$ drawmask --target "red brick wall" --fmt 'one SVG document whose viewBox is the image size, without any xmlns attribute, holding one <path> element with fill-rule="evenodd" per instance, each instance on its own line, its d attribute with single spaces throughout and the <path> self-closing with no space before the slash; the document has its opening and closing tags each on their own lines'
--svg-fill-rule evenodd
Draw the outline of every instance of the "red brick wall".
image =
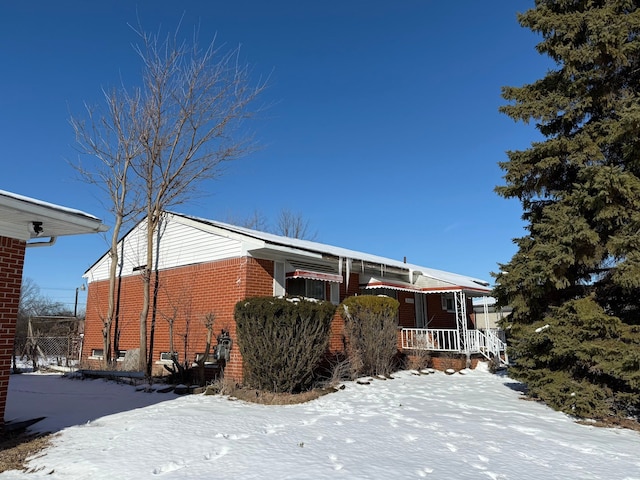
<svg viewBox="0 0 640 480">
<path fill-rule="evenodd" d="M 428 328 L 438 329 L 443 328 L 456 328 L 456 324 L 455 313 L 443 310 L 442 305 L 441 294 L 426 294 L 427 304 Z M 467 319 L 468 328 L 475 328 L 468 312 L 473 312 L 472 298 L 467 298 L 467 305 L 468 321 Z"/>
<path fill-rule="evenodd" d="M 330 330 L 329 349 L 330 353 L 336 353 L 345 351 L 344 329 L 344 321 L 338 309 L 334 315 Z M 346 284 L 346 276 L 340 285 L 339 290 L 340 302 L 342 302 L 345 298 L 359 294 L 360 290 L 359 283 L 359 274 L 350 273 L 349 284 Z"/>
<path fill-rule="evenodd" d="M 0 425 L 4 424 L 4 415 L 6 404 L 11 361 L 19 303 L 26 242 L 0 236 Z"/>
<path fill-rule="evenodd" d="M 414 293 L 412 292 L 398 291 L 398 295 L 397 299 L 399 303 L 399 326 L 407 328 L 415 328 L 415 302 L 408 303 L 407 300 L 414 301 Z"/>
<path fill-rule="evenodd" d="M 160 271 L 159 277 L 158 310 L 155 329 L 154 348 L 154 359 L 158 360 L 161 352 L 169 352 L 169 318 L 174 317 L 174 348 L 178 353 L 181 362 L 186 357 L 189 362 L 193 361 L 196 354 L 205 350 L 206 330 L 203 322 L 208 313 L 215 313 L 213 345 L 221 329 L 229 330 L 233 343 L 230 360 L 225 368 L 225 375 L 238 381 L 242 380 L 242 362 L 236 339 L 236 327 L 232 312 L 238 300 L 253 296 L 267 296 L 273 294 L 273 262 L 245 257 Z M 142 280 L 140 276 L 131 276 L 123 278 L 120 306 L 120 327 L 121 331 L 119 347 L 122 351 L 139 347 L 139 315 L 142 305 Z M 92 363 L 87 359 L 93 348 L 102 349 L 102 320 L 107 310 L 108 281 L 91 282 L 88 290 L 83 360 L 98 368 L 97 362 Z M 154 366 L 156 373 L 162 372 L 163 366 Z"/>
</svg>

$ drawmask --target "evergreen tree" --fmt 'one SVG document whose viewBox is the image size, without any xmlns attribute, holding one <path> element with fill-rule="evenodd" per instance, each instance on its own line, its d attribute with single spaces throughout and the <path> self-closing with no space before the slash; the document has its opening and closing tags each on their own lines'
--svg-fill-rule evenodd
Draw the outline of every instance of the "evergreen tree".
<svg viewBox="0 0 640 480">
<path fill-rule="evenodd" d="M 527 235 L 514 240 L 519 249 L 508 263 L 500 265 L 494 293 L 501 305 L 511 304 L 511 354 L 517 359 L 511 375 L 527 383 L 531 394 L 564 411 L 583 417 L 638 416 L 640 405 L 640 1 L 621 0 L 536 0 L 535 7 L 517 16 L 521 25 L 541 35 L 538 52 L 549 56 L 557 64 L 544 78 L 520 87 L 503 87 L 503 98 L 509 102 L 500 109 L 515 121 L 534 122 L 545 140 L 532 143 L 527 150 L 508 152 L 509 161 L 501 163 L 506 183 L 496 189 L 501 196 L 521 200 Z"/>
</svg>

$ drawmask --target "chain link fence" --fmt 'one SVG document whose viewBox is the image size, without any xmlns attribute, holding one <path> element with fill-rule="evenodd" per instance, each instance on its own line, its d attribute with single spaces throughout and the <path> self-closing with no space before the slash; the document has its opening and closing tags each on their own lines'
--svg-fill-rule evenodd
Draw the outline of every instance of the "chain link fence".
<svg viewBox="0 0 640 480">
<path fill-rule="evenodd" d="M 73 367 L 78 365 L 80 358 L 82 338 L 79 319 L 72 317 L 65 317 L 56 316 L 52 317 L 29 317 L 27 327 L 22 334 L 17 332 L 14 345 L 14 370 L 26 369 L 36 370 L 53 366 L 62 367 Z"/>
<path fill-rule="evenodd" d="M 23 359 L 27 361 L 34 370 L 40 368 L 54 365 L 56 366 L 71 367 L 78 364 L 80 355 L 80 342 L 81 340 L 79 336 L 56 337 L 46 336 L 34 336 L 27 337 Z"/>
</svg>

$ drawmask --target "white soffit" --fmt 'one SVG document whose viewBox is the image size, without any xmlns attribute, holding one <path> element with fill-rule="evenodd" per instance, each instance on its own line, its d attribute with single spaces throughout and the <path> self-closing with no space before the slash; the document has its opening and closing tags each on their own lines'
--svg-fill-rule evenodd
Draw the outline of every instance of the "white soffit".
<svg viewBox="0 0 640 480">
<path fill-rule="evenodd" d="M 0 235 L 25 241 L 35 238 L 41 238 L 102 232 L 108 230 L 107 226 L 102 224 L 101 220 L 96 217 L 81 211 L 68 208 L 0 190 Z"/>
</svg>

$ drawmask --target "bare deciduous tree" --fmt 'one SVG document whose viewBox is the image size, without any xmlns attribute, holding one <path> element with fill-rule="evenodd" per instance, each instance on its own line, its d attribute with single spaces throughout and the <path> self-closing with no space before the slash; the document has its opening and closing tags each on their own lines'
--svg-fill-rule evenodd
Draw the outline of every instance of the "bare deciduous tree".
<svg viewBox="0 0 640 480">
<path fill-rule="evenodd" d="M 146 372 L 150 374 L 152 349 L 147 353 L 147 319 L 150 307 L 151 273 L 154 249 L 153 242 L 163 212 L 170 207 L 187 201 L 194 193 L 199 182 L 220 176 L 222 163 L 239 158 L 252 150 L 251 138 L 243 138 L 241 130 L 242 120 L 253 116 L 248 107 L 265 87 L 264 82 L 252 87 L 248 67 L 239 62 L 239 48 L 223 54 L 212 42 L 206 49 L 200 49 L 195 37 L 191 44 L 181 43 L 176 35 L 163 38 L 156 34 L 147 33 L 140 28 L 136 31 L 142 43 L 136 50 L 142 60 L 144 67 L 141 103 L 142 119 L 140 138 L 144 152 L 134 167 L 142 188 L 147 218 L 147 259 L 143 277 L 143 305 L 140 315 L 140 342 L 141 362 L 146 361 Z M 156 268 L 155 292 L 160 276 Z M 155 324 L 155 314 L 150 321 Z"/>
<path fill-rule="evenodd" d="M 263 213 L 256 209 L 252 214 L 244 218 L 236 217 L 232 215 L 228 215 L 226 219 L 224 220 L 226 223 L 264 232 L 269 231 L 268 222 L 266 218 Z"/>
<path fill-rule="evenodd" d="M 283 209 L 280 213 L 277 222 L 277 229 L 276 233 L 288 237 L 292 238 L 312 240 L 316 237 L 315 233 L 311 234 L 309 231 L 309 224 L 308 220 L 305 220 L 301 213 L 295 213 L 287 209 Z"/>
<path fill-rule="evenodd" d="M 255 114 L 248 108 L 266 87 L 264 80 L 252 85 L 248 67 L 240 61 L 240 48 L 224 53 L 212 42 L 202 50 L 195 33 L 191 42 L 181 41 L 179 30 L 163 38 L 159 33 L 149 33 L 139 26 L 133 30 L 141 40 L 135 50 L 143 63 L 142 86 L 130 95 L 125 88 L 106 95 L 109 114 L 91 122 L 91 128 L 85 128 L 81 122 L 72 122 L 82 142 L 83 152 L 97 157 L 103 163 L 100 169 L 79 169 L 85 179 L 107 191 L 117 223 L 112 234 L 110 284 L 110 307 L 104 321 L 105 335 L 109 335 L 113 313 L 111 302 L 114 298 L 119 228 L 127 213 L 140 211 L 146 215 L 146 259 L 142 273 L 143 305 L 140 312 L 140 369 L 150 374 L 153 351 L 147 348 L 148 320 L 151 304 L 152 278 L 155 299 L 159 282 L 157 250 L 154 245 L 163 213 L 170 207 L 186 202 L 194 196 L 201 181 L 221 176 L 223 163 L 243 156 L 253 149 L 253 142 L 243 129 L 243 121 Z M 155 308 L 151 308 L 151 326 L 155 325 Z M 153 342 L 153 328 L 149 344 Z"/>
<path fill-rule="evenodd" d="M 275 226 L 272 226 L 263 213 L 256 209 L 250 216 L 243 218 L 235 217 L 229 214 L 224 222 L 231 224 L 264 232 L 270 232 L 275 234 L 298 239 L 314 240 L 317 235 L 317 232 L 311 233 L 309 229 L 309 221 L 305 219 L 301 213 L 295 213 L 285 208 L 280 211 L 277 218 Z"/>
<path fill-rule="evenodd" d="M 133 186 L 130 174 L 132 163 L 143 151 L 138 139 L 139 133 L 138 124 L 139 118 L 140 94 L 137 90 L 133 95 L 129 95 L 125 89 L 104 91 L 105 109 L 86 106 L 87 119 L 71 118 L 70 122 L 75 132 L 77 145 L 81 154 L 88 157 L 93 161 L 87 166 L 81 162 L 73 165 L 84 181 L 101 189 L 108 199 L 108 209 L 113 216 L 114 224 L 112 228 L 109 251 L 109 284 L 107 314 L 102 317 L 103 327 L 103 361 L 106 367 L 112 362 L 111 337 L 112 325 L 116 310 L 116 286 L 117 270 L 119 261 L 118 242 L 121 230 L 128 220 L 137 218 L 141 207 L 139 191 Z"/>
</svg>

